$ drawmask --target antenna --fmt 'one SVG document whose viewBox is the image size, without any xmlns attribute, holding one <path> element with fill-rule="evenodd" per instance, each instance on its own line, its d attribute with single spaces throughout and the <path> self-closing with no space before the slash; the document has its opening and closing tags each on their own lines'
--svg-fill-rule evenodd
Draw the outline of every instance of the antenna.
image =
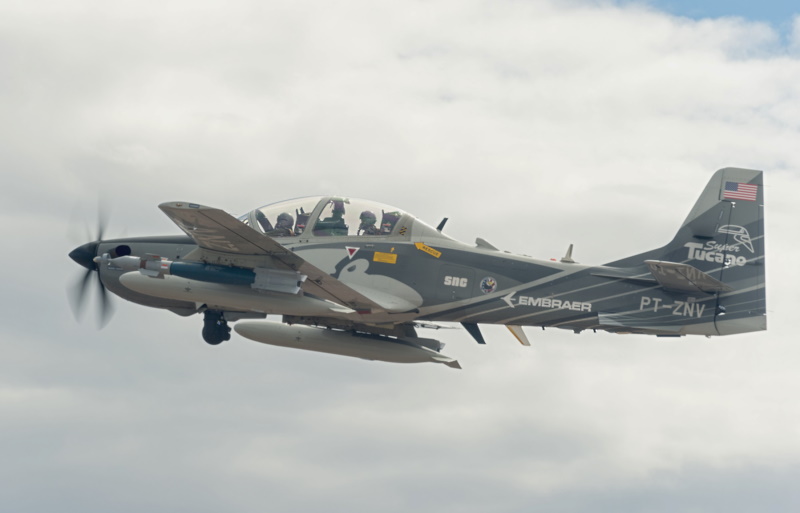
<svg viewBox="0 0 800 513">
<path fill-rule="evenodd" d="M 565 263 L 571 263 L 569 264 L 577 263 L 572 259 L 573 245 L 574 244 L 570 244 L 567 251 L 565 256 L 561 258 L 560 262 Z"/>
</svg>

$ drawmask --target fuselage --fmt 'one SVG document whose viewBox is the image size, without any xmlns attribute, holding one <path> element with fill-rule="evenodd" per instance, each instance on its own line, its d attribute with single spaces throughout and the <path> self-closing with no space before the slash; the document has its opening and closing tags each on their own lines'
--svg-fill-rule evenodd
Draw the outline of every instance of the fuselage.
<svg viewBox="0 0 800 513">
<path fill-rule="evenodd" d="M 446 238 L 412 242 L 386 238 L 330 237 L 323 241 L 281 239 L 282 243 L 303 258 L 346 284 L 375 296 L 385 295 L 404 299 L 408 306 L 401 310 L 379 314 L 344 313 L 336 310 L 325 312 L 310 297 L 305 305 L 278 294 L 271 294 L 232 284 L 211 284 L 173 277 L 173 292 L 167 284 L 144 277 L 140 281 L 154 284 L 145 294 L 119 283 L 124 271 L 109 267 L 100 269 L 101 279 L 110 291 L 127 300 L 147 306 L 167 309 L 181 315 L 191 315 L 204 303 L 232 311 L 249 311 L 292 316 L 348 318 L 353 321 L 372 324 L 421 320 L 447 322 L 556 327 L 580 331 L 600 327 L 600 315 L 607 321 L 645 314 L 658 334 L 672 324 L 686 328 L 687 321 L 697 324 L 713 323 L 714 309 L 713 298 L 679 298 L 664 292 L 655 282 L 637 282 L 610 277 L 608 268 L 536 259 L 468 245 Z M 197 249 L 191 238 L 182 235 L 111 240 L 99 244 L 98 253 L 155 254 L 177 262 Z"/>
</svg>

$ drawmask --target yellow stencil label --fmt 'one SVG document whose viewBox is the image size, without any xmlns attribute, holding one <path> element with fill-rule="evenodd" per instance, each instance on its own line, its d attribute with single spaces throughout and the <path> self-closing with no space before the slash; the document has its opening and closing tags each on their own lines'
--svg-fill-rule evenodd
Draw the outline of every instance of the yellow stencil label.
<svg viewBox="0 0 800 513">
<path fill-rule="evenodd" d="M 415 245 L 417 249 L 427 253 L 436 258 L 440 258 L 442 254 L 441 252 L 434 249 L 418 241 Z"/>
<path fill-rule="evenodd" d="M 396 264 L 398 255 L 396 254 L 382 252 L 374 251 L 373 261 L 391 264 Z"/>
</svg>

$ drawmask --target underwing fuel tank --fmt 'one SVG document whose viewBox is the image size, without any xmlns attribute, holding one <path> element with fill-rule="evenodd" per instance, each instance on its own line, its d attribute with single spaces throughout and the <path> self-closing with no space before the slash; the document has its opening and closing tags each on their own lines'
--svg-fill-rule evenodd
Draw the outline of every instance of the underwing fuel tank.
<svg viewBox="0 0 800 513">
<path fill-rule="evenodd" d="M 400 339 L 370 335 L 355 334 L 348 332 L 298 325 L 289 325 L 273 322 L 240 321 L 234 325 L 235 331 L 243 337 L 262 343 L 278 346 L 366 359 L 398 363 L 421 363 L 426 362 L 441 363 L 453 368 L 461 368 L 457 361 L 426 346 L 441 347 L 440 342 L 430 339 L 420 339 L 408 338 Z"/>
</svg>

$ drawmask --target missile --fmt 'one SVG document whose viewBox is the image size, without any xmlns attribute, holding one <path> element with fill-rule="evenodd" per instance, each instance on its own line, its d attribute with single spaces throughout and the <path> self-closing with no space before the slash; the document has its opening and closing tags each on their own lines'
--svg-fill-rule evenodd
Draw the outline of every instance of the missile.
<svg viewBox="0 0 800 513">
<path fill-rule="evenodd" d="M 122 285 L 136 292 L 156 297 L 210 305 L 225 305 L 230 308 L 274 314 L 305 316 L 329 316 L 356 312 L 332 302 L 307 296 L 256 289 L 239 285 L 232 285 L 188 279 L 170 275 L 165 275 L 160 278 L 154 278 L 133 270 L 120 276 L 119 281 Z"/>
<path fill-rule="evenodd" d="M 240 321 L 234 325 L 235 331 L 244 337 L 262 343 L 278 346 L 366 359 L 398 363 L 421 363 L 426 362 L 441 363 L 453 368 L 461 368 L 457 360 L 437 352 L 444 345 L 434 339 L 416 338 L 396 338 L 373 335 L 359 334 L 342 331 L 298 325 L 290 325 L 273 322 Z"/>
</svg>

